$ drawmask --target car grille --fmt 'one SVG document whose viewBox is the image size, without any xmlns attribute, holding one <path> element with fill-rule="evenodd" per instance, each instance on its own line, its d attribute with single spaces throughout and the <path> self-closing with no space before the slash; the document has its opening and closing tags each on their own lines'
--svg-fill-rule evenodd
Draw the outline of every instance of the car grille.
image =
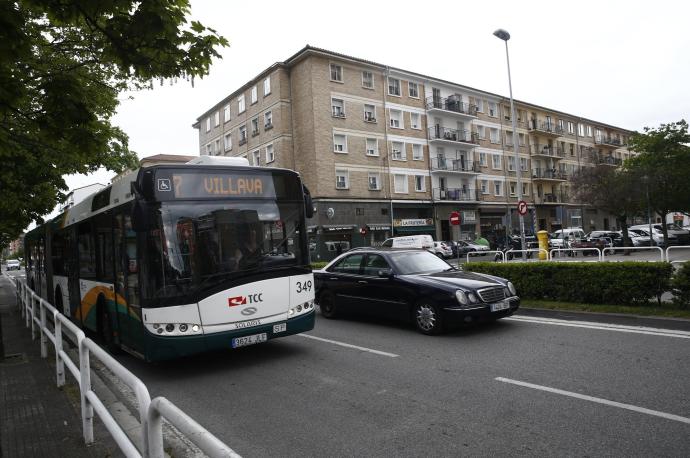
<svg viewBox="0 0 690 458">
<path fill-rule="evenodd" d="M 478 291 L 478 293 L 483 302 L 491 303 L 500 301 L 505 298 L 505 292 L 503 287 L 496 287 L 492 288 L 486 288 Z"/>
</svg>

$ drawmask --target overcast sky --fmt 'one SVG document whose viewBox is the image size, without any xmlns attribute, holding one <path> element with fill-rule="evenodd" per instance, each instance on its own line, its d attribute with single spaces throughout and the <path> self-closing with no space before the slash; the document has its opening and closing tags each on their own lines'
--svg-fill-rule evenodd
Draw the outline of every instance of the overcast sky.
<svg viewBox="0 0 690 458">
<path fill-rule="evenodd" d="M 131 101 L 124 95 L 114 122 L 130 136 L 130 147 L 143 157 L 161 153 L 198 155 L 197 131 L 191 127 L 196 117 L 273 63 L 287 59 L 307 44 L 501 94 L 508 95 L 507 73 L 503 43 L 491 34 L 497 27 L 508 30 L 514 98 L 633 130 L 687 118 L 690 111 L 690 62 L 689 3 L 682 1 L 582 1 L 572 2 L 540 1 L 463 1 L 387 2 L 348 0 L 339 2 L 293 1 L 230 2 L 219 0 L 192 0 L 191 17 L 216 30 L 230 41 L 230 47 L 221 50 L 223 59 L 213 63 L 208 77 L 196 81 L 193 89 L 188 82 L 155 86 L 153 90 L 135 93 Z M 107 183 L 113 173 L 103 172 L 88 177 L 78 176 L 67 177 L 71 188 L 98 181 Z"/>
</svg>

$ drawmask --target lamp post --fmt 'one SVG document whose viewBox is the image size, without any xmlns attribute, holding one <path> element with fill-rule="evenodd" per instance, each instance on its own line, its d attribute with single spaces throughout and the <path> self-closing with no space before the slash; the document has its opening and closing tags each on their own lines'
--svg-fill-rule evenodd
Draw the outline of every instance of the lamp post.
<svg viewBox="0 0 690 458">
<path fill-rule="evenodd" d="M 652 227 L 651 212 L 651 208 L 649 194 L 649 178 L 646 174 L 640 178 L 645 183 L 646 187 L 647 212 L 649 236 L 650 238 L 649 243 L 649 247 L 654 246 L 655 243 L 653 239 Z"/>
<path fill-rule="evenodd" d="M 505 29 L 497 29 L 493 34 L 497 37 L 505 42 L 508 75 L 511 113 L 512 130 L 513 142 L 513 146 L 515 158 L 515 165 L 517 180 L 517 200 L 522 201 L 521 170 L 521 166 L 519 158 L 519 153 L 516 128 L 516 117 L 512 91 L 512 87 L 508 49 L 508 40 L 510 39 L 510 35 Z M 518 213 L 520 229 L 521 250 L 525 250 L 524 216 Z"/>
</svg>

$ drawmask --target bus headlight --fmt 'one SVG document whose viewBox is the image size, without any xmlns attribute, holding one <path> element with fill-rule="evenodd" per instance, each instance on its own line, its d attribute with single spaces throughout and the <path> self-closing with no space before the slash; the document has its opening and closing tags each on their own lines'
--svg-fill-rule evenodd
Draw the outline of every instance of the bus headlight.
<svg viewBox="0 0 690 458">
<path fill-rule="evenodd" d="M 174 324 L 167 324 L 165 327 L 166 332 L 170 333 L 173 332 L 175 327 Z"/>
<path fill-rule="evenodd" d="M 180 332 L 187 332 L 188 328 L 188 325 L 186 324 L 180 324 L 179 327 Z"/>
<path fill-rule="evenodd" d="M 200 329 L 199 325 L 195 324 L 192 327 L 192 331 L 194 332 L 198 332 Z"/>
</svg>

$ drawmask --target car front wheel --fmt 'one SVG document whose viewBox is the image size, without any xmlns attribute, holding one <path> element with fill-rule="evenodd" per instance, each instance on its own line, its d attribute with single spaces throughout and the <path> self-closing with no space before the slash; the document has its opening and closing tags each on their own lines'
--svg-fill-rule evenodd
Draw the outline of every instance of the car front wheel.
<svg viewBox="0 0 690 458">
<path fill-rule="evenodd" d="M 414 322 L 417 329 L 420 332 L 427 335 L 433 335 L 441 333 L 443 330 L 443 322 L 437 306 L 427 302 L 421 302 L 416 305 L 414 311 Z"/>
<path fill-rule="evenodd" d="M 321 296 L 319 300 L 319 306 L 321 313 L 324 318 L 331 319 L 337 318 L 337 311 L 333 294 L 331 292 L 325 291 Z"/>
</svg>

